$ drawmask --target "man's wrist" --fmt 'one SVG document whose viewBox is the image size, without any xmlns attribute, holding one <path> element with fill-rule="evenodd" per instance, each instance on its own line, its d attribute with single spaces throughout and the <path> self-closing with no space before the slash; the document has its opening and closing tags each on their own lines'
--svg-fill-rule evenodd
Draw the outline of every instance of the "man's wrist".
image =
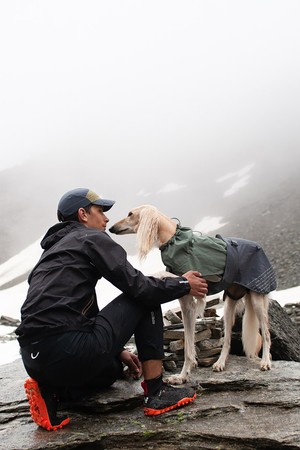
<svg viewBox="0 0 300 450">
<path fill-rule="evenodd" d="M 190 291 L 191 287 L 189 281 L 188 282 L 187 278 L 183 277 L 180 277 L 179 283 L 180 285 L 184 285 L 186 288 L 188 293 Z"/>
</svg>

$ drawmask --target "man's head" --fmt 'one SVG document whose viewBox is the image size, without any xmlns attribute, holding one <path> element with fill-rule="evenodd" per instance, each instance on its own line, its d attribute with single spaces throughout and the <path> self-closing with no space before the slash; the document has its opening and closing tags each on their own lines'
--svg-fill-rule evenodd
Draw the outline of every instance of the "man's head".
<svg viewBox="0 0 300 450">
<path fill-rule="evenodd" d="M 77 218 L 78 210 L 82 208 L 86 209 L 93 205 L 101 206 L 103 212 L 107 211 L 114 205 L 115 201 L 101 198 L 98 194 L 86 188 L 76 188 L 65 193 L 60 200 L 58 206 L 57 214 L 58 220 L 62 222 L 69 220 L 78 220 Z"/>
</svg>

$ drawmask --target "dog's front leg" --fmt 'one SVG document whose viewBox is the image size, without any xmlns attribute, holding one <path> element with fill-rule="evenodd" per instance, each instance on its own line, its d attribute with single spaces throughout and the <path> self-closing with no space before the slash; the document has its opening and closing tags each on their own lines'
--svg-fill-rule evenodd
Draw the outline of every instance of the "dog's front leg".
<svg viewBox="0 0 300 450">
<path fill-rule="evenodd" d="M 173 375 L 168 378 L 168 382 L 171 384 L 182 384 L 188 381 L 191 371 L 193 367 L 197 366 L 195 347 L 195 326 L 197 311 L 197 303 L 195 299 L 191 295 L 187 295 L 179 299 L 180 304 L 182 313 L 182 317 L 184 326 L 184 364 L 181 373 L 178 375 Z"/>
</svg>

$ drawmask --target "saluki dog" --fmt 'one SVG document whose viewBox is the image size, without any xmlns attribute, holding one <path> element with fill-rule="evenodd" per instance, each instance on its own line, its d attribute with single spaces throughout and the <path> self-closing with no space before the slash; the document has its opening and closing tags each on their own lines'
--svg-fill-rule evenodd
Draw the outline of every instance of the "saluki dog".
<svg viewBox="0 0 300 450">
<path fill-rule="evenodd" d="M 243 316 L 242 335 L 243 348 L 247 357 L 257 359 L 262 345 L 262 355 L 260 365 L 260 369 L 264 371 L 271 369 L 271 358 L 270 351 L 271 341 L 268 323 L 268 293 L 276 288 L 275 274 L 268 260 L 261 247 L 256 242 L 235 238 L 223 238 L 219 235 L 213 238 L 180 226 L 172 219 L 163 214 L 155 207 L 151 205 L 142 205 L 131 210 L 127 216 L 110 227 L 109 231 L 118 235 L 137 234 L 137 243 L 139 258 L 143 260 L 152 248 L 160 248 L 162 260 L 166 266 L 166 271 L 156 275 L 160 277 L 181 275 L 189 270 L 198 270 L 207 281 L 208 285 L 208 295 L 224 291 L 224 341 L 219 358 L 213 365 L 213 371 L 224 371 L 226 360 L 230 350 L 232 331 L 237 310 L 237 304 L 244 298 L 245 311 Z M 188 381 L 192 368 L 197 366 L 195 346 L 195 328 L 196 318 L 204 315 L 206 300 L 187 295 L 179 299 L 185 333 L 184 346 L 184 364 L 180 374 L 171 376 L 168 381 L 173 384 L 181 384 Z M 198 266 L 198 255 L 200 260 Z"/>
</svg>

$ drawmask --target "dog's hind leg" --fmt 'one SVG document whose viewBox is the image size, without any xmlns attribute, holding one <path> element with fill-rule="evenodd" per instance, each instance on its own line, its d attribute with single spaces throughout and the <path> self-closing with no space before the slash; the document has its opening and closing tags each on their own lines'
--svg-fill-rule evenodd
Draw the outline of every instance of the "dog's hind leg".
<svg viewBox="0 0 300 450">
<path fill-rule="evenodd" d="M 245 311 L 243 316 L 242 325 L 242 338 L 243 348 L 246 356 L 250 359 L 259 359 L 258 357 L 262 344 L 262 340 L 261 336 L 259 332 L 259 322 L 257 314 L 254 307 L 254 302 L 250 292 L 245 295 Z"/>
<path fill-rule="evenodd" d="M 224 311 L 224 341 L 220 356 L 217 361 L 213 365 L 213 371 L 223 371 L 225 367 L 226 360 L 228 356 L 230 349 L 231 344 L 232 328 L 234 324 L 235 320 L 235 312 L 238 301 L 234 300 L 227 296 L 226 296 L 225 300 Z"/>
<path fill-rule="evenodd" d="M 189 377 L 193 367 L 197 366 L 196 354 L 195 347 L 195 325 L 197 313 L 197 300 L 190 295 L 187 295 L 179 299 L 180 304 L 181 308 L 184 328 L 184 364 L 181 373 L 178 375 L 174 375 L 170 376 L 167 380 L 170 384 L 182 384 L 189 380 Z"/>
<path fill-rule="evenodd" d="M 270 355 L 271 339 L 269 330 L 268 319 L 268 314 L 269 300 L 268 296 L 256 293 L 251 291 L 249 295 L 251 300 L 252 305 L 258 320 L 259 327 L 261 331 L 262 343 L 262 356 L 260 365 L 260 369 L 263 371 L 271 369 L 271 353 Z"/>
</svg>

